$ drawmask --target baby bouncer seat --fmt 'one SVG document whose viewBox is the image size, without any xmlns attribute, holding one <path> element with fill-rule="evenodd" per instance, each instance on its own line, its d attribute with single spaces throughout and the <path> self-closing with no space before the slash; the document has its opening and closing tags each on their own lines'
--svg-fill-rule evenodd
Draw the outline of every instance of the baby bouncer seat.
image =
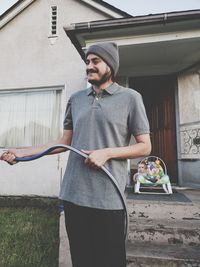
<svg viewBox="0 0 200 267">
<path fill-rule="evenodd" d="M 168 177 L 166 165 L 162 159 L 156 156 L 150 156 L 141 160 L 138 164 L 138 172 L 134 175 L 133 179 L 135 183 L 134 188 L 134 192 L 137 193 L 148 193 L 146 192 L 142 192 L 140 191 L 141 187 L 151 187 L 152 191 L 153 192 L 148 192 L 154 194 L 156 193 L 153 189 L 156 187 L 161 187 L 163 192 L 160 192 L 156 194 L 168 194 L 168 195 L 172 194 L 172 189 L 169 176 Z"/>
</svg>

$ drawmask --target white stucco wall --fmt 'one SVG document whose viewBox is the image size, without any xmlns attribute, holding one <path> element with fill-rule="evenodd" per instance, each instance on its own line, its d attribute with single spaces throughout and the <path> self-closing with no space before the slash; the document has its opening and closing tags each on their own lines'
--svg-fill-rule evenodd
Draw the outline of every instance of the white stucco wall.
<svg viewBox="0 0 200 267">
<path fill-rule="evenodd" d="M 179 114 L 180 118 L 179 125 L 178 140 L 180 140 L 179 145 L 179 159 L 178 163 L 179 175 L 179 184 L 182 186 L 200 188 L 199 175 L 200 148 L 200 98 L 200 71 L 194 71 L 196 72 L 184 73 L 178 77 L 178 92 Z"/>
<path fill-rule="evenodd" d="M 200 159 L 200 148 L 198 143 L 200 139 L 200 71 L 194 71 L 196 72 L 182 74 L 178 78 L 178 94 L 179 106 L 180 128 L 180 157 L 183 159 Z"/>
<path fill-rule="evenodd" d="M 198 72 L 197 70 L 197 72 L 186 74 L 188 73 L 179 76 L 178 79 L 178 94 L 179 98 L 180 124 L 197 122 L 200 121 L 200 71 Z"/>
<path fill-rule="evenodd" d="M 68 98 L 75 91 L 82 89 L 86 86 L 85 65 L 78 53 L 64 32 L 63 27 L 71 23 L 102 19 L 106 18 L 106 16 L 75 0 L 37 0 L 0 30 L 0 49 L 1 53 L 0 68 L 1 77 L 0 80 L 0 90 L 15 89 L 61 85 L 65 86 L 66 89 L 63 100 L 64 103 L 62 112 L 64 113 L 65 105 Z M 47 157 L 36 161 L 25 163 L 19 163 L 12 167 L 1 161 L 1 168 L 0 195 L 29 195 L 52 196 L 57 196 L 59 191 L 61 179 L 64 173 L 68 153 Z M 58 19 L 57 30 L 58 28 L 58 37 L 54 43 L 49 37 L 50 23 L 50 11 L 52 5 L 57 5 Z"/>
</svg>

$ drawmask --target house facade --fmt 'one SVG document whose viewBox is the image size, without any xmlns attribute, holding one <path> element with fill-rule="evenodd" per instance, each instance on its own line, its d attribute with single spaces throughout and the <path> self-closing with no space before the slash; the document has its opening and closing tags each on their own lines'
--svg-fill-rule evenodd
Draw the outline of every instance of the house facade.
<svg viewBox="0 0 200 267">
<path fill-rule="evenodd" d="M 24 147 L 37 145 L 46 143 L 54 140 L 62 134 L 62 128 L 63 118 L 67 101 L 70 95 L 75 91 L 86 88 L 86 84 L 85 65 L 70 40 L 67 38 L 63 27 L 72 23 L 78 23 L 83 21 L 111 19 L 125 17 L 125 13 L 107 4 L 100 1 L 74 0 L 19 0 L 16 4 L 0 16 L 0 91 L 0 119 L 1 123 L 0 138 L 0 146 L 2 150 L 9 147 Z M 54 155 L 34 161 L 25 163 L 19 163 L 11 167 L 7 163 L 1 162 L 1 175 L 0 195 L 27 195 L 54 196 L 58 195 L 67 160 L 68 154 L 64 153 L 59 155 Z"/>
<path fill-rule="evenodd" d="M 102 1 L 74 0 L 20 0 L 0 17 L 0 49 L 1 53 L 0 68 L 0 119 L 1 123 L 0 138 L 0 148 L 33 146 L 51 141 L 62 134 L 62 123 L 67 101 L 70 95 L 78 90 L 86 88 L 87 82 L 85 73 L 84 50 L 93 43 L 108 41 L 114 41 L 119 45 L 120 65 L 117 81 L 121 84 L 137 90 L 142 94 L 151 126 L 152 154 L 161 157 L 166 163 L 172 183 L 179 186 L 200 188 L 199 174 L 200 150 L 200 54 L 199 46 L 200 36 L 200 10 L 132 17 Z M 1 161 L 1 178 L 0 195 L 26 195 L 57 196 L 59 191 L 67 160 L 68 152 L 25 163 L 18 163 L 12 167 Z M 131 160 L 131 169 L 135 170 L 138 160 Z"/>
</svg>

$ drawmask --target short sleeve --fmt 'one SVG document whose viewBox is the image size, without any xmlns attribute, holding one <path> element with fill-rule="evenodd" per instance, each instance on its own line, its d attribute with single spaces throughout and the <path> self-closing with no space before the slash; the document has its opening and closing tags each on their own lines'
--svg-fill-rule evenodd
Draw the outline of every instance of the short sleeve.
<svg viewBox="0 0 200 267">
<path fill-rule="evenodd" d="M 64 130 L 72 130 L 73 128 L 72 114 L 71 109 L 71 99 L 69 99 L 69 100 L 66 107 L 65 115 L 63 125 Z"/>
<path fill-rule="evenodd" d="M 131 133 L 132 134 L 135 136 L 143 134 L 149 134 L 150 132 L 149 122 L 147 117 L 145 108 L 142 97 L 139 93 L 136 93 L 132 99 L 130 105 L 128 122 L 128 126 Z"/>
</svg>

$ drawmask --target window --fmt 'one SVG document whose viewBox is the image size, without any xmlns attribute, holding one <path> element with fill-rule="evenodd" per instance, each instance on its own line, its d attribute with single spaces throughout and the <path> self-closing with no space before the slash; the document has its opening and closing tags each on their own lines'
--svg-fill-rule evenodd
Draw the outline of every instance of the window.
<svg viewBox="0 0 200 267">
<path fill-rule="evenodd" d="M 0 131 L 0 147 L 17 147 L 34 146 L 39 144 L 43 144 L 47 142 L 57 138 L 61 133 L 62 126 L 61 115 L 61 89 L 59 90 L 32 90 L 20 91 L 20 90 L 13 92 L 0 92 L 0 120 L 1 124 Z"/>
<path fill-rule="evenodd" d="M 57 6 L 52 6 L 51 9 L 51 35 L 53 36 L 57 35 Z"/>
</svg>

